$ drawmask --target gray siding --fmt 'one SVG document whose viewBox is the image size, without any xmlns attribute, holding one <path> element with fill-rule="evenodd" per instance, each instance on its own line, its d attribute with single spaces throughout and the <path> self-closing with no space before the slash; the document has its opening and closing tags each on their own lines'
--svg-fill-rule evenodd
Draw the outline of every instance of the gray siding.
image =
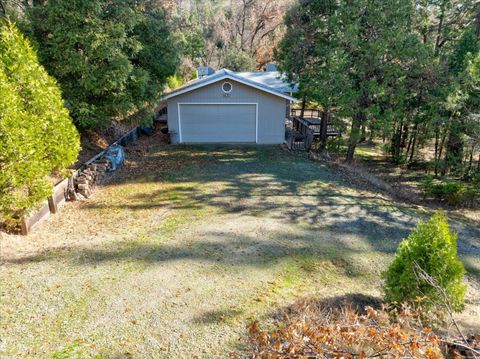
<svg viewBox="0 0 480 359">
<path fill-rule="evenodd" d="M 265 92 L 237 82 L 232 80 L 228 80 L 233 86 L 233 91 L 226 97 L 222 91 L 221 86 L 224 80 L 221 80 L 217 82 L 184 94 L 179 95 L 168 100 L 168 121 L 169 131 L 175 133 L 171 135 L 172 143 L 179 143 L 178 103 L 258 103 L 258 143 L 263 144 L 278 144 L 283 143 L 285 130 L 284 130 L 286 103 L 285 99 Z"/>
</svg>

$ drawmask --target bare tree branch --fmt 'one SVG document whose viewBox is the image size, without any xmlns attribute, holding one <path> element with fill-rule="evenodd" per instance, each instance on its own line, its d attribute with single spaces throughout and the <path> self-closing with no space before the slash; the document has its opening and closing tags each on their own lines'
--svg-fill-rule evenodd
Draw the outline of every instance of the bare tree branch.
<svg viewBox="0 0 480 359">
<path fill-rule="evenodd" d="M 449 316 L 451 322 L 461 337 L 465 344 L 463 344 L 460 346 L 467 348 L 477 355 L 480 355 L 480 352 L 476 350 L 470 346 L 467 339 L 459 327 L 457 322 L 454 317 L 452 306 L 449 298 L 444 288 L 440 285 L 438 281 L 424 270 L 421 267 L 416 261 L 414 261 L 413 268 L 415 274 L 418 279 L 428 284 L 434 288 L 440 295 L 442 299 L 441 303 L 445 308 Z"/>
</svg>

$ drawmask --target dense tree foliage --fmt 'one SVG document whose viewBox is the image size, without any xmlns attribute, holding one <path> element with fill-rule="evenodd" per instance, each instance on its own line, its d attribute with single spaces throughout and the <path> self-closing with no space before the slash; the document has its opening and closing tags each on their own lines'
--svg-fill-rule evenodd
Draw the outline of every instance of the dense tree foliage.
<svg viewBox="0 0 480 359">
<path fill-rule="evenodd" d="M 91 127 L 111 118 L 125 115 L 136 108 L 140 108 L 150 101 L 156 100 L 166 82 L 167 77 L 176 72 L 177 58 L 174 43 L 167 26 L 162 8 L 156 1 L 142 1 L 124 0 L 112 2 L 97 0 L 76 1 L 60 0 L 50 0 L 33 6 L 27 12 L 34 39 L 38 45 L 41 61 L 52 76 L 56 77 L 62 88 L 66 102 L 77 125 L 81 127 Z"/>
<path fill-rule="evenodd" d="M 226 52 L 221 65 L 222 68 L 226 68 L 233 71 L 256 71 L 256 66 L 255 59 L 250 55 L 244 51 L 236 48 L 232 48 L 227 51 Z"/>
<path fill-rule="evenodd" d="M 302 0 L 287 13 L 285 20 L 287 30 L 276 55 L 281 67 L 291 79 L 299 81 L 302 95 L 309 101 L 320 104 L 325 118 L 332 116 L 347 120 L 350 126 L 346 160 L 353 161 L 356 143 L 369 139 L 380 138 L 389 143 L 389 154 L 396 164 L 413 163 L 420 148 L 431 145 L 435 151 L 433 162 L 436 174 L 454 174 L 469 176 L 476 170 L 474 162 L 480 148 L 478 91 L 480 83 L 475 67 L 479 57 L 480 5 L 472 0 L 364 1 L 320 0 Z M 322 144 L 321 148 L 325 148 L 326 137 L 321 136 Z"/>
<path fill-rule="evenodd" d="M 29 43 L 11 23 L 6 22 L 1 25 L 0 38 L 0 221 L 7 225 L 12 225 L 31 208 L 36 206 L 50 194 L 52 185 L 48 178 L 52 171 L 64 169 L 75 161 L 79 150 L 79 136 L 63 103 L 60 90 L 55 80 L 47 74 L 45 70 L 39 63 L 35 52 Z"/>
<path fill-rule="evenodd" d="M 353 91 L 353 83 L 348 74 L 351 62 L 344 48 L 339 46 L 343 31 L 346 29 L 339 14 L 340 4 L 333 0 L 318 2 L 307 0 L 302 0 L 289 11 L 285 19 L 287 31 L 281 43 L 280 48 L 276 55 L 281 65 L 281 69 L 287 73 L 289 80 L 300 84 L 300 92 L 297 96 L 319 103 L 323 109 L 323 118 L 326 120 L 329 116 L 332 109 L 347 116 L 351 113 L 351 106 L 345 105 L 352 101 Z M 321 147 L 325 150 L 326 142 L 326 125 L 328 121 L 322 121 L 321 136 Z"/>
</svg>

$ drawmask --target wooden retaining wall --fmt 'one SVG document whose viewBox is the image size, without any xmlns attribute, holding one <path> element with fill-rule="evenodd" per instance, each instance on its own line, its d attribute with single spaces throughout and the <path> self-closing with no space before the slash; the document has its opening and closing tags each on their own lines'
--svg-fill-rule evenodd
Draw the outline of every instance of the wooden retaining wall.
<svg viewBox="0 0 480 359">
<path fill-rule="evenodd" d="M 21 224 L 21 232 L 24 236 L 29 233 L 37 226 L 42 222 L 49 218 L 51 213 L 48 200 L 45 200 L 42 204 L 40 208 L 22 219 Z"/>
<path fill-rule="evenodd" d="M 81 165 L 70 177 L 63 180 L 54 186 L 52 194 L 48 199 L 44 201 L 39 209 L 33 212 L 21 220 L 21 234 L 26 235 L 36 228 L 39 224 L 49 218 L 51 214 L 55 214 L 65 205 L 67 201 L 72 200 L 72 195 L 71 191 L 73 190 L 75 180 L 79 177 L 86 171 L 91 172 L 93 168 L 97 168 L 94 162 L 101 160 L 102 156 L 104 156 L 110 147 L 118 145 L 125 147 L 129 144 L 137 141 L 140 130 L 138 126 L 124 135 L 119 139 L 113 143 L 106 149 L 102 151 Z M 95 181 L 98 178 L 103 178 L 103 173 L 102 176 L 95 175 Z"/>
</svg>

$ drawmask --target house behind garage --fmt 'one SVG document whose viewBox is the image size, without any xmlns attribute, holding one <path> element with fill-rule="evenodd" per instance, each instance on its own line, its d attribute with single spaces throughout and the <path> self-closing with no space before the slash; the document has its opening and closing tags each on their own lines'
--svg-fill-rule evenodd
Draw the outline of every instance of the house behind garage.
<svg viewBox="0 0 480 359">
<path fill-rule="evenodd" d="M 214 72 L 205 67 L 199 74 L 201 77 L 171 92 L 164 97 L 167 108 L 167 120 L 171 143 L 241 143 L 280 144 L 284 142 L 285 136 L 285 122 L 290 104 L 296 100 L 292 95 L 296 90 L 296 86 L 289 84 L 277 71 L 255 72 L 234 72 L 224 69 Z"/>
</svg>

